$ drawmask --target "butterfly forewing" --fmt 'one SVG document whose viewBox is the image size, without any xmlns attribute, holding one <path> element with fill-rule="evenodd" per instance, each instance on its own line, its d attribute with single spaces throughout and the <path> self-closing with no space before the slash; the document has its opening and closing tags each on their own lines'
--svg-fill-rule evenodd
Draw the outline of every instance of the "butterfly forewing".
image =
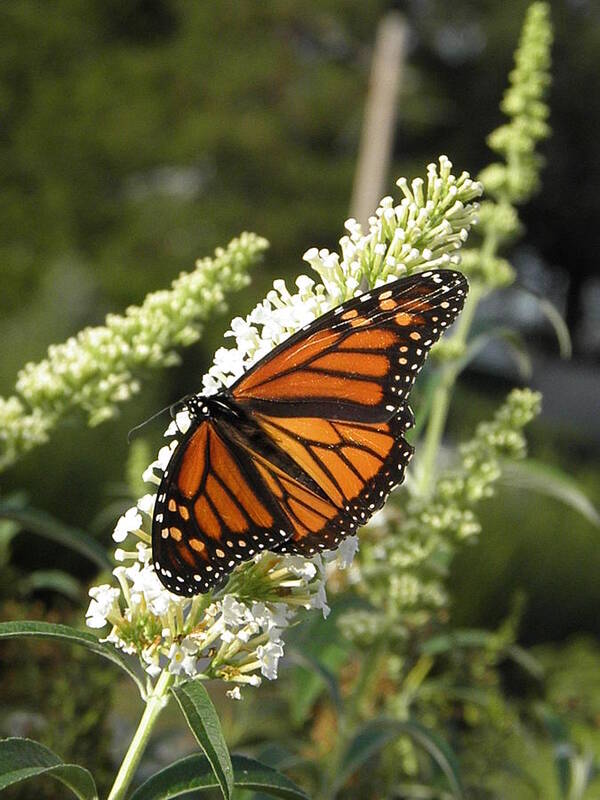
<svg viewBox="0 0 600 800">
<path fill-rule="evenodd" d="M 412 449 L 403 436 L 414 420 L 406 398 L 433 344 L 461 311 L 468 288 L 465 278 L 457 272 L 441 270 L 426 272 L 388 284 L 333 309 L 285 341 L 243 375 L 230 389 L 219 395 L 213 418 L 197 420 L 179 443 L 160 484 L 153 524 L 154 563 L 161 580 L 172 591 L 187 595 L 209 590 L 239 563 L 264 549 L 308 555 L 331 548 L 366 522 L 383 504 L 392 487 L 402 482 Z"/>
<path fill-rule="evenodd" d="M 230 388 L 234 400 L 250 410 L 289 417 L 301 415 L 370 422 L 387 420 L 398 413 L 431 346 L 454 320 L 462 308 L 467 290 L 465 277 L 456 272 L 440 270 L 420 274 L 390 283 L 348 302 L 317 319 L 305 329 L 291 336 L 253 367 Z"/>
</svg>

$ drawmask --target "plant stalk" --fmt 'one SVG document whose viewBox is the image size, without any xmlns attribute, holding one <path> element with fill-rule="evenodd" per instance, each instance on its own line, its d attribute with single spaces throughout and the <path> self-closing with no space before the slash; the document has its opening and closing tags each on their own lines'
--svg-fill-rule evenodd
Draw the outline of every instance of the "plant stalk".
<svg viewBox="0 0 600 800">
<path fill-rule="evenodd" d="M 173 681 L 174 676 L 165 669 L 159 678 L 153 692 L 149 695 L 143 715 L 122 763 L 108 797 L 108 800 L 123 800 L 126 794 L 146 747 L 153 728 L 168 699 L 168 691 Z"/>
<path fill-rule="evenodd" d="M 436 465 L 439 449 L 445 428 L 449 409 L 452 389 L 460 372 L 459 359 L 445 367 L 440 381 L 435 389 L 431 405 L 431 410 L 421 452 L 422 453 L 418 483 L 418 494 L 425 498 L 431 496 L 435 483 Z M 468 295 L 462 312 L 456 325 L 455 341 L 465 346 L 473 320 L 477 306 L 484 293 L 483 285 L 475 284 Z"/>
<path fill-rule="evenodd" d="M 361 717 L 361 706 L 376 684 L 386 652 L 385 644 L 381 640 L 375 646 L 372 652 L 363 658 L 360 669 L 352 694 L 338 718 L 338 728 L 335 744 L 332 751 L 328 756 L 320 790 L 316 796 L 316 800 L 337 800 L 341 787 L 338 782 L 343 757 L 350 741 L 357 732 Z"/>
</svg>

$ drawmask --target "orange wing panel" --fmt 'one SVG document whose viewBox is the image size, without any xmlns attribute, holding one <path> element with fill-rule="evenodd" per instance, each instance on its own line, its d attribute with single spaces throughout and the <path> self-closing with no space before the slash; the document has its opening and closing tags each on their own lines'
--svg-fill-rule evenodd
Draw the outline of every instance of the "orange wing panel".
<svg viewBox="0 0 600 800">
<path fill-rule="evenodd" d="M 391 330 L 380 328 L 374 328 L 369 330 L 359 331 L 350 334 L 339 346 L 343 350 L 351 350 L 355 349 L 362 350 L 366 349 L 383 350 L 395 344 L 399 339 L 397 335 Z"/>
<path fill-rule="evenodd" d="M 347 442 L 364 445 L 372 450 L 383 458 L 387 456 L 394 444 L 394 437 L 386 431 L 389 430 L 387 423 L 383 423 L 378 430 L 373 430 L 372 427 L 364 427 L 350 423 L 341 423 L 335 422 L 334 425 L 336 429 Z"/>
<path fill-rule="evenodd" d="M 327 501 L 320 498 L 313 493 L 303 487 L 295 481 L 287 478 L 283 478 L 282 483 L 289 495 L 313 508 L 319 514 L 325 518 L 331 518 L 337 514 L 338 509 Z"/>
<path fill-rule="evenodd" d="M 311 448 L 327 468 L 332 475 L 335 475 L 337 482 L 347 499 L 351 499 L 357 496 L 365 485 L 355 473 L 336 452 L 319 447 L 313 447 Z"/>
<path fill-rule="evenodd" d="M 342 453 L 350 462 L 365 480 L 372 478 L 381 468 L 383 462 L 378 458 L 356 447 L 343 447 L 341 450 Z"/>
<path fill-rule="evenodd" d="M 221 527 L 206 498 L 202 494 L 194 504 L 194 511 L 197 523 L 202 531 L 211 538 L 218 539 L 221 534 Z"/>
<path fill-rule="evenodd" d="M 211 467 L 242 506 L 250 518 L 257 524 L 263 527 L 270 527 L 273 523 L 273 518 L 269 512 L 256 496 L 241 472 L 226 446 L 218 436 L 213 433 L 210 444 Z"/>
<path fill-rule="evenodd" d="M 275 480 L 271 474 L 258 460 L 255 464 L 261 476 L 270 490 L 277 498 L 281 499 L 283 496 L 283 492 L 279 484 Z"/>
<path fill-rule="evenodd" d="M 195 495 L 199 488 L 205 472 L 206 466 L 206 460 L 205 458 L 208 429 L 208 425 L 200 425 L 188 444 L 179 471 L 177 481 L 179 489 L 184 496 L 189 499 Z"/>
<path fill-rule="evenodd" d="M 376 405 L 381 402 L 383 395 L 382 388 L 377 383 L 360 379 L 344 378 L 303 370 L 276 378 L 263 385 L 257 386 L 252 392 L 253 398 L 272 400 L 296 400 L 310 398 L 321 398 L 347 400 L 353 400 L 364 405 Z"/>
<path fill-rule="evenodd" d="M 177 554 L 190 566 L 194 566 L 197 562 L 196 556 L 192 552 L 185 541 L 183 541 L 176 544 L 175 547 Z"/>
<path fill-rule="evenodd" d="M 225 526 L 234 533 L 248 532 L 248 526 L 246 520 L 233 500 L 212 475 L 209 475 L 206 482 L 206 490 L 213 505 L 217 510 Z"/>
<path fill-rule="evenodd" d="M 266 382 L 270 381 L 282 372 L 296 368 L 304 364 L 310 359 L 337 342 L 341 335 L 325 330 L 316 333 L 305 340 L 298 342 L 296 346 L 283 350 L 279 355 L 272 358 L 249 374 L 247 378 L 241 380 L 233 393 L 236 398 L 243 397 L 250 389 L 254 390 Z M 256 392 L 252 390 L 251 394 L 255 396 Z"/>
<path fill-rule="evenodd" d="M 288 417 L 277 421 L 277 426 L 266 422 L 261 422 L 262 426 L 265 431 L 281 449 L 294 459 L 299 466 L 323 488 L 336 505 L 341 506 L 343 502 L 343 498 L 334 484 L 304 444 L 292 436 L 285 433 L 280 427 L 287 427 Z"/>
<path fill-rule="evenodd" d="M 387 373 L 390 365 L 388 359 L 385 355 L 375 354 L 368 355 L 364 354 L 354 354 L 347 352 L 337 352 L 322 356 L 310 363 L 310 367 L 315 368 L 348 374 L 358 374 L 362 376 L 384 377 Z"/>
<path fill-rule="evenodd" d="M 325 444 L 339 444 L 341 441 L 341 437 L 336 431 L 332 423 L 325 419 L 316 417 L 281 418 L 268 416 L 260 414 L 256 414 L 257 419 L 262 423 L 263 421 L 271 426 L 280 426 L 293 435 L 309 441 L 316 441 Z M 270 428 L 270 435 L 274 435 Z"/>
<path fill-rule="evenodd" d="M 322 528 L 325 521 L 322 517 L 309 509 L 303 504 L 290 497 L 288 504 L 290 508 L 301 523 L 313 533 L 318 531 Z"/>
</svg>

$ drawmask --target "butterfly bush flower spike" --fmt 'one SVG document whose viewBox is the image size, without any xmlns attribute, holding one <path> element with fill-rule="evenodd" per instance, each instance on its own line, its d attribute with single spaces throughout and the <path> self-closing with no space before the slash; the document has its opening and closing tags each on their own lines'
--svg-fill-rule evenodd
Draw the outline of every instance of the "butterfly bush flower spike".
<svg viewBox="0 0 600 800">
<path fill-rule="evenodd" d="M 536 151 L 537 144 L 549 136 L 550 130 L 548 123 L 549 109 L 545 100 L 550 82 L 551 45 L 553 37 L 549 4 L 535 1 L 528 9 L 509 82 L 501 107 L 508 120 L 488 136 L 487 143 L 504 160 L 494 162 L 483 169 L 479 176 L 487 196 L 480 209 L 479 246 L 466 248 L 462 255 L 463 272 L 487 289 L 508 285 L 514 280 L 515 272 L 511 264 L 497 253 L 500 248 L 513 240 L 522 230 L 516 206 L 528 201 L 539 187 L 541 169 L 545 160 Z"/>
<path fill-rule="evenodd" d="M 274 287 L 246 318 L 235 318 L 226 336 L 235 339 L 235 347 L 218 349 L 213 363 L 203 381 L 203 393 L 210 395 L 231 384 L 253 365 L 289 336 L 344 301 L 392 280 L 429 269 L 456 266 L 459 262 L 458 251 L 467 238 L 471 227 L 476 221 L 477 199 L 482 194 L 482 184 L 472 180 L 466 171 L 457 177 L 452 172 L 452 164 L 446 156 L 440 156 L 438 164 L 429 164 L 426 179 L 417 178 L 410 182 L 403 178 L 397 181 L 404 197 L 395 205 L 392 197 L 385 197 L 369 221 L 369 230 L 365 233 L 357 221 L 350 219 L 345 224 L 348 234 L 340 239 L 340 253 L 312 247 L 303 256 L 322 282 L 302 274 L 296 280 L 296 291 L 291 292 L 283 280 L 274 281 Z"/>
<path fill-rule="evenodd" d="M 461 445 L 459 462 L 438 477 L 432 495 L 425 498 L 417 493 L 404 498 L 402 509 L 397 508 L 392 501 L 382 512 L 388 516 L 385 527 L 370 525 L 363 540 L 360 565 L 362 579 L 357 590 L 368 598 L 371 610 L 349 612 L 343 616 L 340 623 L 347 638 L 362 646 L 371 647 L 378 638 L 397 643 L 406 638 L 408 628 L 429 623 L 448 603 L 442 568 L 459 542 L 477 537 L 482 529 L 474 509 L 481 500 L 493 496 L 504 463 L 523 458 L 526 453 L 526 441 L 522 430 L 540 413 L 541 399 L 539 393 L 526 389 L 515 389 L 509 395 L 492 420 L 480 423 L 472 439 Z"/>
<path fill-rule="evenodd" d="M 263 678 L 275 679 L 284 650 L 283 632 L 304 612 L 318 609 L 325 617 L 329 611 L 325 585 L 334 564 L 350 569 L 358 544 L 356 537 L 347 537 L 336 552 L 310 558 L 265 552 L 235 568 L 224 587 L 194 596 L 178 596 L 166 590 L 155 573 L 150 544 L 155 494 L 147 494 L 116 523 L 115 534 L 120 564 L 113 572 L 119 588 L 92 587 L 88 624 L 99 628 L 102 621 L 111 626 L 107 639 L 123 651 L 138 655 L 151 683 L 167 671 L 175 681 L 194 679 L 219 679 L 237 685 L 229 691 L 230 698 L 239 699 L 239 686 L 258 686 Z M 426 180 L 399 181 L 402 197 L 395 205 L 391 197 L 382 201 L 364 233 L 354 220 L 348 221 L 338 254 L 312 248 L 304 257 L 316 272 L 317 280 L 301 274 L 291 292 L 284 281 L 274 281 L 274 287 L 246 318 L 233 319 L 227 337 L 234 345 L 220 348 L 203 383 L 203 392 L 208 396 L 231 384 L 282 341 L 345 300 L 400 277 L 436 267 L 456 265 L 458 251 L 474 221 L 481 186 L 465 173 L 454 177 L 449 160 L 442 156 L 438 164 L 429 166 Z M 178 413 L 165 434 L 169 441 L 144 473 L 144 479 L 157 487 L 179 440 L 191 423 L 185 411 Z"/>
<path fill-rule="evenodd" d="M 259 685 L 262 677 L 276 678 L 279 659 L 283 654 L 282 632 L 302 609 L 320 608 L 326 614 L 323 567 L 295 556 L 277 557 L 269 554 L 257 565 L 246 565 L 234 576 L 233 589 L 237 586 L 237 594 L 204 595 L 193 598 L 179 597 L 166 590 L 158 578 L 151 562 L 150 533 L 154 496 L 146 495 L 118 520 L 113 536 L 116 541 L 130 546 L 118 549 L 118 560 L 125 563 L 112 571 L 120 588 L 104 585 L 90 588 L 91 601 L 86 616 L 88 626 L 98 629 L 111 624 L 111 630 L 106 639 L 124 652 L 138 655 L 149 678 L 153 679 L 166 669 L 179 680 L 194 678 L 217 678 L 242 684 Z"/>
<path fill-rule="evenodd" d="M 93 426 L 115 415 L 118 406 L 136 394 L 140 387 L 138 376 L 142 369 L 165 367 L 178 362 L 176 348 L 190 345 L 199 338 L 203 324 L 213 309 L 223 308 L 225 293 L 243 288 L 249 281 L 249 267 L 260 258 L 267 245 L 267 241 L 251 233 L 244 233 L 225 248 L 218 248 L 213 257 L 199 260 L 194 271 L 180 274 L 169 290 L 153 292 L 146 297 L 142 305 L 129 307 L 123 315 L 109 314 L 104 326 L 86 328 L 63 344 L 50 346 L 47 358 L 36 364 L 28 363 L 18 375 L 15 396 L 0 399 L 0 469 L 10 465 L 23 453 L 47 441 L 51 431 L 64 416 L 76 409 L 83 411 Z"/>
</svg>

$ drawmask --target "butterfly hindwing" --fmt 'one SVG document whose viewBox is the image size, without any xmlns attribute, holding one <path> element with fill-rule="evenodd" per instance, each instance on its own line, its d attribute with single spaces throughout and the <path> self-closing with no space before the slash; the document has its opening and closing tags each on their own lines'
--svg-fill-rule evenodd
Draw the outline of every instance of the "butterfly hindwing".
<svg viewBox="0 0 600 800">
<path fill-rule="evenodd" d="M 354 533 L 382 506 L 392 488 L 402 482 L 405 468 L 414 450 L 402 436 L 410 421 L 395 417 L 386 422 L 370 424 L 298 417 L 291 419 L 260 416 L 260 427 L 320 486 L 316 494 L 263 458 L 258 457 L 258 467 L 264 482 L 279 500 L 291 534 L 271 550 L 311 556 L 322 550 L 335 548 L 343 538 Z"/>
<path fill-rule="evenodd" d="M 283 537 L 291 535 L 283 529 L 285 520 L 280 516 L 277 504 L 263 485 L 250 459 L 230 442 L 216 423 L 207 419 L 189 430 L 178 444 L 164 473 L 158 490 L 153 522 L 153 560 L 161 581 L 174 593 L 190 595 L 205 591 L 217 584 L 238 564 L 253 557 L 260 551 L 276 546 Z"/>
</svg>

